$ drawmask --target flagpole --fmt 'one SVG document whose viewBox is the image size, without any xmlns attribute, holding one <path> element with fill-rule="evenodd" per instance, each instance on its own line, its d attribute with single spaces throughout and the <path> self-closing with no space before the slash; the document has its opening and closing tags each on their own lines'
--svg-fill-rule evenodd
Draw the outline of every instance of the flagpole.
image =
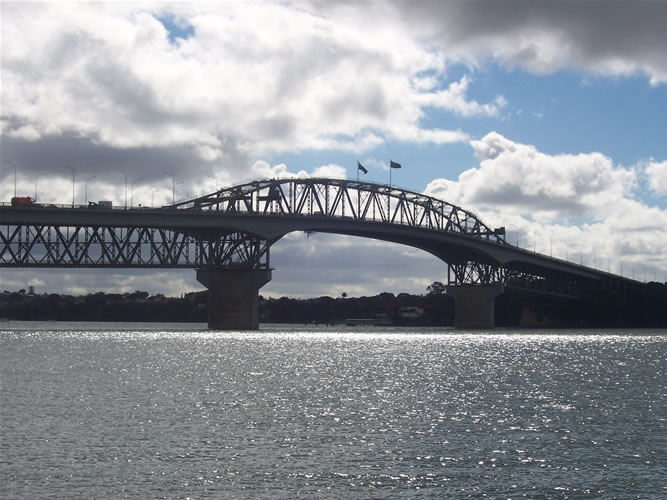
<svg viewBox="0 0 667 500">
<path fill-rule="evenodd" d="M 391 196 L 388 191 L 387 196 L 387 220 L 390 220 L 391 206 Z M 390 180 L 389 185 L 391 189 L 392 181 L 392 162 L 390 158 L 389 172 L 390 170 Z"/>
</svg>

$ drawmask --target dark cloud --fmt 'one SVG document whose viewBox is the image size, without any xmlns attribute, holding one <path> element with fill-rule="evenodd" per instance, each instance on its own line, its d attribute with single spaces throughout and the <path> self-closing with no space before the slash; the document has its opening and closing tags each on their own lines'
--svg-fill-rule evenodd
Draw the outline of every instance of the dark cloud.
<svg viewBox="0 0 667 500">
<path fill-rule="evenodd" d="M 260 134 L 267 137 L 270 137 L 275 140 L 283 140 L 292 137 L 297 130 L 296 119 L 295 117 L 283 114 L 269 117 L 262 117 L 251 124 L 252 129 L 256 130 Z"/>
<path fill-rule="evenodd" d="M 132 178 L 142 177 L 145 182 L 165 180 L 165 172 L 170 172 L 188 184 L 200 178 L 210 175 L 218 168 L 239 170 L 247 165 L 247 158 L 237 151 L 233 139 L 228 139 L 224 146 L 229 153 L 227 157 L 215 162 L 203 161 L 190 147 L 184 146 L 133 148 L 119 148 L 97 143 L 89 138 L 66 134 L 55 136 L 47 136 L 36 141 L 13 138 L 6 135 L 0 136 L 0 148 L 2 152 L 2 159 L 11 161 L 17 165 L 18 176 L 33 178 L 43 172 L 66 177 L 70 175 L 60 167 L 64 164 L 71 165 L 82 179 L 84 175 L 97 175 L 104 178 L 107 183 L 120 185 L 125 182 L 121 174 L 114 173 L 116 169 L 122 169 Z"/>
<path fill-rule="evenodd" d="M 664 51 L 667 46 L 667 3 L 658 1 L 545 1 L 521 0 L 503 1 L 482 0 L 469 2 L 405 2 L 396 4 L 407 23 L 421 26 L 423 35 L 428 33 L 456 55 L 468 55 L 482 58 L 497 57 L 503 61 L 524 66 L 531 70 L 550 72 L 569 66 L 611 74 L 641 71 L 662 82 L 667 79 L 667 59 Z"/>
</svg>

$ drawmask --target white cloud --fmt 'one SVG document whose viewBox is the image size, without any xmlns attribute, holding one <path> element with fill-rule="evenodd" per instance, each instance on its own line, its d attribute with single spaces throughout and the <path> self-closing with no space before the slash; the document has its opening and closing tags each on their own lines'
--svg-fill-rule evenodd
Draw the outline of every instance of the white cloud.
<svg viewBox="0 0 667 500">
<path fill-rule="evenodd" d="M 435 107 L 466 116 L 494 116 L 506 104 L 502 96 L 487 104 L 466 98 L 471 79 L 467 76 L 441 90 L 435 83 L 445 77 L 445 54 L 418 41 L 400 24 L 390 23 L 362 28 L 357 23 L 345 24 L 332 17 L 299 9 L 293 5 L 272 3 L 178 4 L 25 4 L 3 4 L 3 78 L 2 101 L 3 134 L 30 140 L 69 133 L 117 149 L 186 146 L 208 163 L 221 159 L 231 148 L 249 155 L 309 149 L 369 150 L 381 144 L 385 137 L 406 141 L 448 143 L 467 139 L 463 132 L 420 128 L 425 108 Z M 175 22 L 193 27 L 193 35 L 171 44 L 168 31 L 158 18 L 169 9 Z M 427 71 L 436 76 L 425 79 L 419 76 Z"/>
<path fill-rule="evenodd" d="M 405 246 L 363 238 L 317 233 L 307 236 L 302 233 L 292 233 L 283 238 L 272 248 L 271 261 L 275 268 L 272 281 L 259 292 L 266 296 L 316 297 L 322 295 L 338 296 L 343 290 L 351 296 L 372 295 L 384 292 L 399 293 L 403 292 L 421 294 L 426 293 L 426 287 L 434 281 L 446 281 L 446 267 L 444 263 L 426 252 Z"/>
<path fill-rule="evenodd" d="M 425 193 L 461 206 L 476 213 L 489 227 L 505 226 L 508 232 L 507 241 L 543 253 L 618 272 L 624 261 L 626 277 L 631 265 L 650 272 L 667 269 L 667 255 L 663 252 L 667 245 L 667 210 L 650 206 L 631 197 L 636 181 L 636 170 L 616 166 L 611 159 L 599 153 L 585 153 L 574 155 L 550 155 L 540 152 L 534 146 L 518 143 L 494 132 L 470 143 L 480 161 L 480 166 L 462 172 L 457 180 L 435 179 L 427 186 Z"/>
<path fill-rule="evenodd" d="M 502 96 L 497 96 L 492 103 L 480 104 L 473 100 L 468 100 L 467 96 L 467 92 L 470 85 L 470 78 L 467 76 L 463 76 L 460 81 L 451 83 L 448 88 L 431 93 L 425 93 L 420 95 L 420 102 L 433 107 L 454 112 L 464 117 L 477 116 L 497 116 L 502 108 L 507 105 L 506 99 Z"/>
<path fill-rule="evenodd" d="M 341 179 L 345 179 L 347 177 L 345 168 L 339 165 L 335 164 L 329 164 L 316 168 L 312 173 L 312 177 Z"/>
<path fill-rule="evenodd" d="M 650 189 L 657 194 L 662 195 L 667 195 L 667 160 L 661 162 L 651 161 L 646 165 L 645 169 L 649 182 Z"/>
<path fill-rule="evenodd" d="M 5 269 L 2 274 L 2 290 L 16 291 L 20 289 L 25 289 L 30 285 L 35 286 L 35 293 L 58 293 L 80 295 L 102 291 L 106 293 L 130 293 L 136 291 L 147 291 L 152 294 L 161 293 L 167 296 L 179 296 L 183 293 L 202 290 L 203 288 L 196 280 L 194 271 L 187 269 L 177 269 L 156 271 L 149 269 L 128 269 L 106 270 L 101 274 L 99 270 L 91 269 L 78 269 L 74 272 L 68 272 L 57 269 L 44 269 L 40 270 L 38 279 L 29 271 L 25 270 Z"/>
<path fill-rule="evenodd" d="M 558 218 L 576 216 L 604 217 L 612 203 L 628 194 L 635 184 L 635 170 L 615 166 L 611 159 L 599 153 L 548 155 L 537 150 L 534 146 L 516 143 L 493 131 L 479 140 L 471 140 L 470 144 L 480 161 L 479 167 L 465 171 L 459 177 L 458 183 L 444 180 L 434 180 L 428 188 L 430 192 L 454 199 L 465 206 L 493 207 L 498 206 L 511 207 L 520 213 L 529 213 L 534 217 Z"/>
</svg>

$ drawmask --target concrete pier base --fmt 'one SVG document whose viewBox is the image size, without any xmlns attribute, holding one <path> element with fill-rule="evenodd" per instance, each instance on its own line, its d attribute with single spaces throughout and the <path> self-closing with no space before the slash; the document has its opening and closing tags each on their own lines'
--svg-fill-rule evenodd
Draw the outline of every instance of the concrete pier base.
<svg viewBox="0 0 667 500">
<path fill-rule="evenodd" d="M 503 291 L 503 286 L 498 284 L 492 284 L 490 285 L 468 285 L 448 286 L 447 291 L 455 300 L 455 319 L 454 317 L 455 328 L 466 329 L 491 329 L 495 328 L 495 300 Z"/>
<path fill-rule="evenodd" d="M 271 280 L 271 269 L 253 270 L 240 270 L 214 269 L 214 270 L 197 270 L 197 280 L 209 289 L 208 308 L 208 328 L 223 330 L 255 330 L 259 328 L 259 312 L 258 303 L 259 289 L 265 284 Z"/>
</svg>

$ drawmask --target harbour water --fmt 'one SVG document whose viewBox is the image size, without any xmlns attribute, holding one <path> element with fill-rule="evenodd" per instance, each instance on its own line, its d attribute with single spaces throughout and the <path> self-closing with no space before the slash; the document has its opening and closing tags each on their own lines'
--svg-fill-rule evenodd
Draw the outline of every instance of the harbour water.
<svg viewBox="0 0 667 500">
<path fill-rule="evenodd" d="M 483 498 L 657 498 L 667 496 L 666 330 L 496 330 L 492 332 L 468 332 L 440 329 L 265 326 L 257 333 L 208 332 L 203 325 L 153 324 L 30 323 L 8 322 L 0 324 L 0 486 L 3 498 Z"/>
</svg>

